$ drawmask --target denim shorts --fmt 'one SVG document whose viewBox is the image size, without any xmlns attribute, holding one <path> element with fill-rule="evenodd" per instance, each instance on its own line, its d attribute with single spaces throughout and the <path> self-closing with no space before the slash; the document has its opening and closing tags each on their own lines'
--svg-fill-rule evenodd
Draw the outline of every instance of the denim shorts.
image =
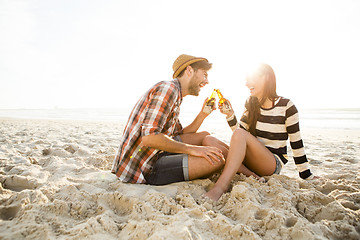
<svg viewBox="0 0 360 240">
<path fill-rule="evenodd" d="M 280 174 L 281 170 L 283 165 L 281 160 L 279 156 L 275 154 L 274 155 L 276 163 L 276 167 L 274 173 L 272 174 Z"/>
<path fill-rule="evenodd" d="M 149 173 L 145 175 L 145 179 L 147 184 L 154 185 L 164 185 L 176 182 L 189 181 L 188 158 L 188 154 L 179 154 L 166 152 L 162 152 L 156 155 L 157 159 L 154 165 Z M 173 139 L 181 142 L 181 138 L 178 136 Z"/>
</svg>

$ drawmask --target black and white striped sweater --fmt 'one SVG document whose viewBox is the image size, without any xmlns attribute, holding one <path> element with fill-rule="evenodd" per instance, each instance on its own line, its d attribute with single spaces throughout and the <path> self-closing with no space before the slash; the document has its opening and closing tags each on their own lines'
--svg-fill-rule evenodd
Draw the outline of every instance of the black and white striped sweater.
<svg viewBox="0 0 360 240">
<path fill-rule="evenodd" d="M 300 132 L 299 123 L 299 118 L 297 109 L 291 100 L 279 96 L 279 98 L 271 109 L 260 109 L 260 114 L 256 126 L 256 133 L 257 139 L 261 142 L 274 154 L 278 155 L 284 164 L 288 163 L 287 148 L 287 140 L 290 139 L 290 144 L 293 154 L 294 160 L 299 172 L 299 176 L 304 179 L 312 176 Z M 247 114 L 244 113 L 239 124 L 235 115 L 234 115 L 227 119 L 229 125 L 233 131 L 239 127 L 248 130 L 248 123 Z"/>
</svg>

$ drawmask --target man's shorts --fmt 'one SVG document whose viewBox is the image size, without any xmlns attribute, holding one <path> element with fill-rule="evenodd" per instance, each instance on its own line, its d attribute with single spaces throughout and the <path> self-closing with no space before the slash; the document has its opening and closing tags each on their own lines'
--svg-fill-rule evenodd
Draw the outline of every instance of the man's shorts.
<svg viewBox="0 0 360 240">
<path fill-rule="evenodd" d="M 145 174 L 145 179 L 147 184 L 156 185 L 163 185 L 172 183 L 176 182 L 187 181 L 189 180 L 188 159 L 188 154 L 179 154 L 166 152 L 162 152 L 157 155 L 157 159 L 151 171 L 146 176 Z M 181 137 L 177 136 L 173 139 L 181 142 Z"/>
</svg>

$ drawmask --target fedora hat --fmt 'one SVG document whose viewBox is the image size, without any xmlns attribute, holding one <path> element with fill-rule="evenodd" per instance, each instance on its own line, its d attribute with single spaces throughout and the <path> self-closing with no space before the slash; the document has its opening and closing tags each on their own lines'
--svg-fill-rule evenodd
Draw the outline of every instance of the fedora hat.
<svg viewBox="0 0 360 240">
<path fill-rule="evenodd" d="M 208 61 L 206 58 L 196 57 L 190 55 L 182 54 L 177 58 L 173 64 L 173 72 L 174 70 L 173 78 L 176 78 L 185 68 L 193 63 L 200 61 Z"/>
</svg>

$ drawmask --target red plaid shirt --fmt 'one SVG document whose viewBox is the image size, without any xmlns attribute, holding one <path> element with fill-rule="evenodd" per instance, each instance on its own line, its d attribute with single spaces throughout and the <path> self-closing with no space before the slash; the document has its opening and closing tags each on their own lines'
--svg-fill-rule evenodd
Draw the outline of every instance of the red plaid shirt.
<svg viewBox="0 0 360 240">
<path fill-rule="evenodd" d="M 182 101 L 181 88 L 179 81 L 176 79 L 172 81 L 163 81 L 158 83 L 142 96 L 133 109 L 127 123 L 122 137 L 120 146 L 116 156 L 111 170 L 122 182 L 137 183 L 145 183 L 144 174 L 148 173 L 156 160 L 155 155 L 161 150 L 147 147 L 142 144 L 141 137 L 144 136 L 162 133 L 171 137 L 180 134 L 183 130 L 178 118 L 180 109 L 179 107 Z"/>
</svg>

